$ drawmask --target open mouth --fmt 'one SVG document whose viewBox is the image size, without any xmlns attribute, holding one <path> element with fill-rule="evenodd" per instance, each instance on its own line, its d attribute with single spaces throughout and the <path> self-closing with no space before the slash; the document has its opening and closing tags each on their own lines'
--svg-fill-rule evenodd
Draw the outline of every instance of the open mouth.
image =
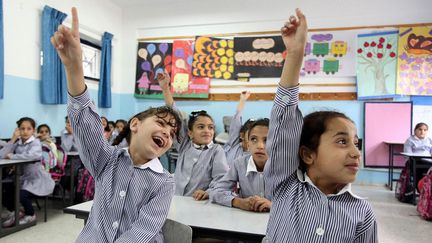
<svg viewBox="0 0 432 243">
<path fill-rule="evenodd" d="M 160 148 L 164 147 L 165 142 L 164 141 L 161 137 L 160 137 L 154 136 L 156 137 L 152 137 L 153 140 L 156 145 Z"/>
</svg>

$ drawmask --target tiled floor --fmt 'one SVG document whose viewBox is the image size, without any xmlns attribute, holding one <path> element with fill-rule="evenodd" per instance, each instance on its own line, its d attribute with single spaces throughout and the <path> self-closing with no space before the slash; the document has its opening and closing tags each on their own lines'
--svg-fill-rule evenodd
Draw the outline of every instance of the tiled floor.
<svg viewBox="0 0 432 243">
<path fill-rule="evenodd" d="M 421 219 L 413 205 L 400 203 L 394 197 L 394 193 L 383 187 L 355 185 L 353 190 L 362 197 L 367 197 L 373 206 L 378 220 L 379 234 L 380 242 L 389 243 L 428 243 L 432 242 L 432 223 Z M 61 208 L 57 205 L 53 205 L 58 208 L 49 210 L 48 222 L 44 223 L 42 212 L 38 212 L 39 223 L 35 226 L 0 239 L 1 243 L 35 243 L 58 242 L 66 243 L 67 242 L 74 242 L 76 238 L 83 226 L 83 220 L 75 219 L 74 216 L 63 214 Z"/>
</svg>

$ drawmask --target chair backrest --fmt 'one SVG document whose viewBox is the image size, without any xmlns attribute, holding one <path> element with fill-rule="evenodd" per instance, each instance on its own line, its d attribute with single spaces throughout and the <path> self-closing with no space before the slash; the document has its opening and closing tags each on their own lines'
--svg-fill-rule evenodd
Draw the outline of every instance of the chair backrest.
<svg viewBox="0 0 432 243">
<path fill-rule="evenodd" d="M 223 119 L 224 131 L 228 133 L 231 122 L 233 118 L 233 116 L 223 116 Z"/>
<path fill-rule="evenodd" d="M 192 229 L 190 226 L 168 219 L 167 218 L 162 228 L 162 232 L 164 237 L 164 242 L 167 243 L 191 243 L 192 241 Z"/>
</svg>

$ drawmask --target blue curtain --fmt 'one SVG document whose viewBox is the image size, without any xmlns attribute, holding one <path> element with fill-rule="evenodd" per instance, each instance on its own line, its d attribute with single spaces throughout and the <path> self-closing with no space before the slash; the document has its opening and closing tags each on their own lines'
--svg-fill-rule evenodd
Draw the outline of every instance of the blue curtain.
<svg viewBox="0 0 432 243">
<path fill-rule="evenodd" d="M 4 44 L 3 35 L 4 37 L 3 30 L 3 2 L 4 1 L 0 0 L 0 99 L 3 99 L 4 88 Z"/>
<path fill-rule="evenodd" d="M 113 35 L 105 31 L 102 38 L 102 52 L 101 59 L 100 78 L 98 96 L 98 106 L 102 108 L 111 108 L 111 60 L 112 54 L 111 56 L 112 49 L 111 44 Z"/>
<path fill-rule="evenodd" d="M 42 70 L 41 93 L 41 100 L 42 104 L 65 104 L 67 100 L 67 88 L 64 68 L 58 55 L 55 49 L 50 42 L 51 35 L 52 36 L 66 17 L 66 14 L 48 6 L 45 6 L 43 10 L 42 19 Z"/>
</svg>

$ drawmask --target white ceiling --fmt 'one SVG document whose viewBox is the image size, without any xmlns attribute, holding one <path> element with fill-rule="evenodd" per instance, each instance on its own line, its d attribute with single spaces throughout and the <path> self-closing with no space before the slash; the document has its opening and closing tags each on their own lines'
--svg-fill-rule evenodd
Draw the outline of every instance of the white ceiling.
<svg viewBox="0 0 432 243">
<path fill-rule="evenodd" d="M 179 0 L 109 0 L 118 6 L 123 9 L 133 6 L 147 5 L 152 4 L 156 4 L 173 2 L 177 2 Z M 182 2 L 195 1 L 193 0 L 182 0 Z"/>
</svg>

